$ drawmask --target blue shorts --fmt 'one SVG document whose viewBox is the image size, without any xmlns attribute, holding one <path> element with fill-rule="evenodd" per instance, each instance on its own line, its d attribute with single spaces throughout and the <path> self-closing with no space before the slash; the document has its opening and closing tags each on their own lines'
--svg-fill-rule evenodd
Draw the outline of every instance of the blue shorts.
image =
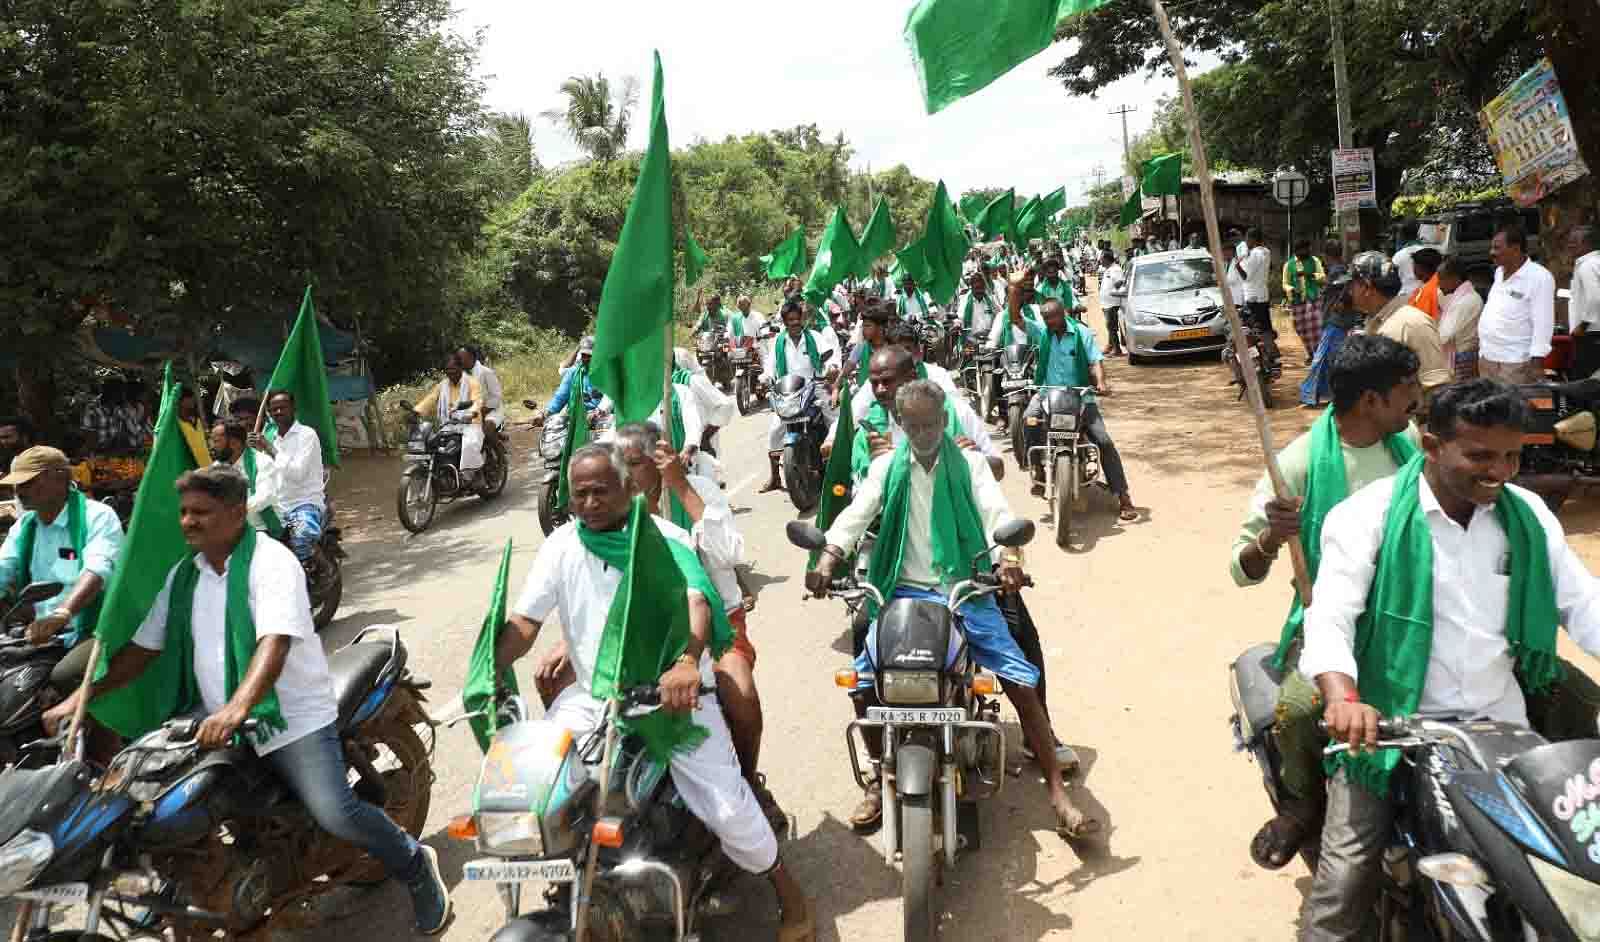
<svg viewBox="0 0 1600 942">
<path fill-rule="evenodd" d="M 1009 683 L 1030 688 L 1036 687 L 1040 676 L 1037 668 L 1028 661 L 1013 635 L 992 594 L 986 595 L 963 604 L 959 612 L 963 619 L 965 636 L 973 659 L 977 664 Z M 875 620 L 869 629 L 863 650 L 855 659 L 854 666 L 858 674 L 857 689 L 873 688 L 875 669 L 871 659 L 877 643 L 877 624 Z M 907 586 L 898 586 L 890 599 L 906 598 L 930 600 L 943 606 L 947 601 L 947 596 L 928 590 Z"/>
</svg>

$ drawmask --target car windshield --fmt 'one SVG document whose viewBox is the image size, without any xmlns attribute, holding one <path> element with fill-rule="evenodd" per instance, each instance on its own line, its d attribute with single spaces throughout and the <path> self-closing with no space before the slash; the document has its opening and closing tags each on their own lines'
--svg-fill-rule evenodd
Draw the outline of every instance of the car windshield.
<svg viewBox="0 0 1600 942">
<path fill-rule="evenodd" d="M 1216 282 L 1212 262 L 1210 258 L 1187 258 L 1137 266 L 1134 271 L 1130 291 L 1133 296 L 1147 296 L 1215 286 Z"/>
</svg>

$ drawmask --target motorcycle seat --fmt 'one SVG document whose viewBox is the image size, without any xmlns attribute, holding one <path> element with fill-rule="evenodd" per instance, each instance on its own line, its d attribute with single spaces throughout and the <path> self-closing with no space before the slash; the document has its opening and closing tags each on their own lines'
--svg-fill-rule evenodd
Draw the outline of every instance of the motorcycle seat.
<svg viewBox="0 0 1600 942">
<path fill-rule="evenodd" d="M 328 663 L 338 710 L 338 726 L 342 729 L 348 726 L 366 697 L 377 684 L 390 660 L 392 649 L 396 657 L 404 658 L 403 648 L 391 649 L 388 645 L 373 643 L 351 644 L 328 655 Z"/>
</svg>

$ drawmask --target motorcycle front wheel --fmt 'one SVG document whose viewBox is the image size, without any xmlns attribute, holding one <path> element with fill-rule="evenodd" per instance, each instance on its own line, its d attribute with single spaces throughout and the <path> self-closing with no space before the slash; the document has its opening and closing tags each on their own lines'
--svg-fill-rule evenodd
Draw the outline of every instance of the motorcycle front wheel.
<svg viewBox="0 0 1600 942">
<path fill-rule="evenodd" d="M 1008 427 L 1011 437 L 1014 456 L 1019 466 L 1025 470 L 1029 469 L 1023 413 L 1025 409 L 1021 403 L 1012 403 L 1007 409 Z"/>
<path fill-rule="evenodd" d="M 1054 468 L 1054 489 L 1053 512 L 1056 531 L 1056 544 L 1063 549 L 1068 548 L 1069 544 L 1077 472 L 1073 453 L 1069 450 L 1057 456 Z"/>
<path fill-rule="evenodd" d="M 749 415 L 751 411 L 751 384 L 747 373 L 741 373 L 736 379 L 734 393 L 738 410 L 741 416 Z"/>
<path fill-rule="evenodd" d="M 820 500 L 821 480 L 821 458 L 813 443 L 803 440 L 785 447 L 783 458 L 783 472 L 786 485 L 793 504 L 799 512 L 806 513 L 812 510 Z"/>
<path fill-rule="evenodd" d="M 904 926 L 903 937 L 906 942 L 927 942 L 935 937 L 937 926 L 937 912 L 934 906 L 935 862 L 933 843 L 933 815 L 930 796 L 906 796 L 901 799 L 901 826 Z"/>
<path fill-rule="evenodd" d="M 539 503 L 538 516 L 542 532 L 547 536 L 566 521 L 569 516 L 557 510 L 556 505 L 558 494 L 558 481 L 551 481 L 543 487 Z"/>
<path fill-rule="evenodd" d="M 403 480 L 397 492 L 397 513 L 402 526 L 412 533 L 421 533 L 430 526 L 437 510 L 438 496 L 433 487 L 431 477 L 425 474 L 408 474 Z"/>
</svg>

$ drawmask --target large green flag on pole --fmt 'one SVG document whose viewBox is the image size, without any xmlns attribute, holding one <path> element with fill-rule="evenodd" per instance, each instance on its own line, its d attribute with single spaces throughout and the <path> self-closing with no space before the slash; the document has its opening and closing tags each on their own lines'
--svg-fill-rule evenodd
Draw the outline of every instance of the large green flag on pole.
<svg viewBox="0 0 1600 942">
<path fill-rule="evenodd" d="M 987 205 L 981 194 L 965 194 L 958 202 L 958 209 L 961 216 L 966 220 L 975 224 L 978 216 Z"/>
<path fill-rule="evenodd" d="M 981 89 L 1053 43 L 1058 23 L 1071 16 L 1102 5 L 1108 0 L 919 0 L 908 16 L 903 32 L 912 52 L 927 112 L 932 115 L 954 102 Z"/>
<path fill-rule="evenodd" d="M 686 225 L 684 229 L 685 245 L 684 257 L 685 277 L 685 287 L 692 287 L 699 281 L 709 261 L 708 255 L 695 240 Z"/>
<path fill-rule="evenodd" d="M 1066 208 L 1066 195 L 1064 186 L 1058 188 L 1041 199 L 1040 206 L 1040 217 L 1042 221 L 1047 222 Z"/>
<path fill-rule="evenodd" d="M 514 670 L 508 665 L 497 677 L 495 672 L 496 650 L 500 632 L 507 621 L 507 598 L 509 569 L 512 553 L 512 540 L 508 539 L 505 544 L 486 615 L 482 623 L 469 663 L 469 668 L 462 692 L 463 707 L 468 713 L 483 712 L 482 716 L 471 717 L 469 724 L 481 750 L 487 752 L 497 728 L 495 693 L 502 686 L 514 695 L 520 693 Z"/>
<path fill-rule="evenodd" d="M 647 420 L 661 401 L 664 383 L 666 332 L 671 330 L 674 280 L 670 153 L 664 107 L 662 65 L 656 51 L 649 139 L 630 206 L 604 283 L 597 316 L 591 370 L 594 385 L 612 397 L 618 424 Z"/>
<path fill-rule="evenodd" d="M 1137 223 L 1142 214 L 1142 195 L 1139 189 L 1135 188 L 1123 205 L 1119 217 L 1119 224 L 1124 227 Z"/>
<path fill-rule="evenodd" d="M 802 273 L 806 267 L 806 246 L 804 229 L 802 226 L 783 241 L 769 254 L 760 257 L 766 277 L 771 280 L 778 280 Z"/>
<path fill-rule="evenodd" d="M 859 242 L 858 266 L 854 273 L 859 277 L 867 277 L 871 272 L 871 266 L 882 256 L 892 250 L 896 239 L 896 235 L 890 211 L 884 199 L 880 197 Z"/>
<path fill-rule="evenodd" d="M 860 248 L 842 206 L 837 206 L 822 236 L 811 272 L 804 288 L 804 297 L 814 305 L 821 306 L 830 292 L 856 269 L 859 263 Z"/>
<path fill-rule="evenodd" d="M 1140 189 L 1146 195 L 1181 195 L 1182 173 L 1182 153 L 1170 153 L 1153 157 L 1142 163 Z"/>
<path fill-rule="evenodd" d="M 167 364 L 152 451 L 136 495 L 132 517 L 110 582 L 105 592 L 95 632 L 102 643 L 100 662 L 94 667 L 96 679 L 103 676 L 112 656 L 132 639 L 166 582 L 170 569 L 192 554 L 180 526 L 180 500 L 174 485 L 180 475 L 195 468 L 194 458 L 177 424 L 180 386 L 171 379 L 171 363 Z M 89 708 L 95 718 L 127 739 L 139 736 L 170 718 L 177 678 L 191 666 L 181 664 L 176 646 L 167 646 L 135 682 L 97 698 Z"/>
<path fill-rule="evenodd" d="M 1043 219 L 1040 212 L 1042 204 L 1042 197 L 1036 196 L 1029 199 L 1018 212 L 1014 224 L 1013 243 L 1021 247 L 1026 245 L 1030 239 L 1043 237 L 1044 233 Z"/>
<path fill-rule="evenodd" d="M 1011 239 L 1015 218 L 1015 192 L 1013 187 L 986 205 L 980 212 L 973 222 L 987 240 L 1002 236 Z"/>
<path fill-rule="evenodd" d="M 307 285 L 298 315 L 267 386 L 268 398 L 273 392 L 286 391 L 294 396 L 297 422 L 314 430 L 319 437 L 324 466 L 337 468 L 340 463 L 336 424 L 328 388 L 327 373 L 320 340 L 320 332 L 312 299 L 312 287 Z M 269 422 L 265 433 L 269 439 L 276 437 L 276 426 Z"/>
<path fill-rule="evenodd" d="M 907 245 L 895 253 L 895 263 L 889 275 L 897 285 L 908 272 L 919 285 L 925 285 L 931 278 L 928 261 L 925 253 L 923 241 L 920 239 Z"/>
<path fill-rule="evenodd" d="M 927 214 L 922 242 L 929 275 L 926 288 L 937 304 L 950 304 L 961 286 L 963 265 L 970 243 L 942 179 L 938 184 Z"/>
</svg>

